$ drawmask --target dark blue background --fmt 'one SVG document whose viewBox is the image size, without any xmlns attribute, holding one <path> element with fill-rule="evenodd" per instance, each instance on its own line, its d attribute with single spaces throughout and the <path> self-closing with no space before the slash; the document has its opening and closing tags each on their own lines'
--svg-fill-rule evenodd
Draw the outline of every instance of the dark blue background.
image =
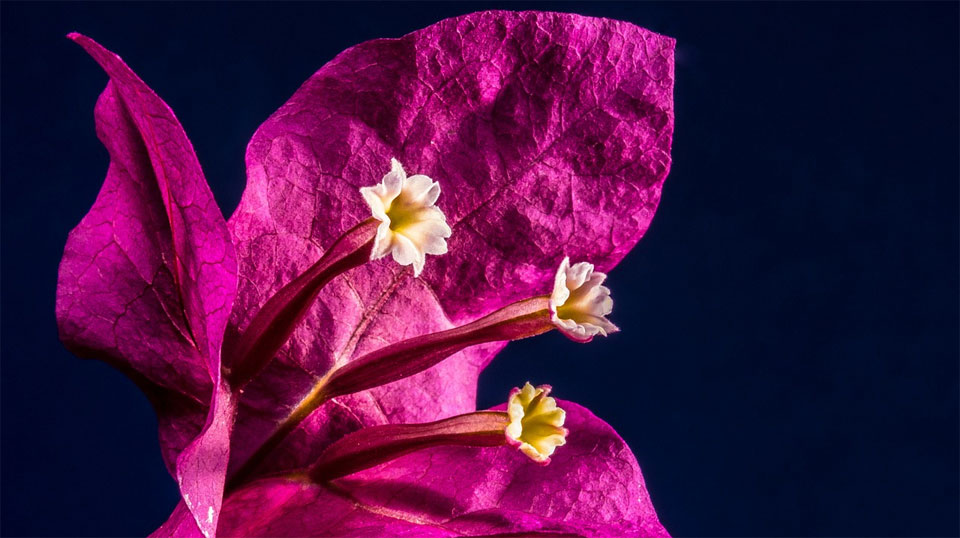
<svg viewBox="0 0 960 538">
<path fill-rule="evenodd" d="M 531 6 L 624 19 L 677 38 L 675 159 L 659 211 L 647 236 L 610 277 L 621 335 L 581 347 L 554 335 L 511 345 L 481 379 L 481 406 L 499 403 L 510 386 L 528 380 L 553 383 L 557 396 L 582 402 L 617 428 L 638 456 L 661 520 L 676 535 L 957 535 L 958 525 L 958 4 L 570 4 Z M 57 266 L 67 234 L 91 206 L 106 171 L 107 155 L 95 137 L 92 108 L 107 79 L 92 61 L 63 35 L 81 30 L 120 54 L 175 110 L 193 142 L 215 194 L 227 215 L 236 206 L 244 184 L 243 149 L 255 129 L 313 72 L 342 49 L 370 38 L 399 36 L 447 17 L 492 5 L 164 4 L 3 4 L 2 8 L 2 532 L 7 535 L 142 535 L 159 526 L 175 503 L 177 491 L 161 462 L 152 410 L 133 384 L 102 363 L 73 358 L 57 340 L 53 311 Z"/>
</svg>

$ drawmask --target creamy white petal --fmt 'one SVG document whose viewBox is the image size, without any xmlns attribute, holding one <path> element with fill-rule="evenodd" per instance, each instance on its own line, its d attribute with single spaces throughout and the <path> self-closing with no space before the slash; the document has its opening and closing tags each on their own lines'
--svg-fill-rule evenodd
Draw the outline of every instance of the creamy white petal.
<svg viewBox="0 0 960 538">
<path fill-rule="evenodd" d="M 433 206 L 439 198 L 441 191 L 439 183 L 434 182 L 428 190 L 424 198 L 423 199 L 423 203 L 430 206 Z"/>
<path fill-rule="evenodd" d="M 427 197 L 431 189 L 435 184 L 432 179 L 424 175 L 414 175 L 407 178 L 404 187 L 404 193 L 412 201 L 424 206 L 432 205 L 432 202 L 427 202 Z"/>
<path fill-rule="evenodd" d="M 569 257 L 565 257 L 562 261 L 555 276 L 554 286 L 550 301 L 551 311 L 555 311 L 557 306 L 564 304 L 568 299 L 570 295 L 570 291 L 566 284 L 567 280 L 567 271 L 569 268 Z"/>
<path fill-rule="evenodd" d="M 384 203 L 384 198 L 381 192 L 384 190 L 382 184 L 375 187 L 365 187 L 360 189 L 361 194 L 370 208 L 373 217 L 389 225 L 389 219 L 386 214 L 386 207 Z"/>
<path fill-rule="evenodd" d="M 418 258 L 417 248 L 411 240 L 401 234 L 392 234 L 392 254 L 395 261 L 401 265 L 410 265 Z"/>
<path fill-rule="evenodd" d="M 391 161 L 391 170 L 383 178 L 381 184 L 383 188 L 382 195 L 391 200 L 395 198 L 401 193 L 404 182 L 407 177 L 405 172 L 398 160 L 394 158 Z"/>
<path fill-rule="evenodd" d="M 392 233 L 390 230 L 388 222 L 382 222 L 378 227 L 371 254 L 371 260 L 375 260 L 383 257 L 390 253 L 392 245 Z"/>
<path fill-rule="evenodd" d="M 567 271 L 567 287 L 571 290 L 575 290 L 580 288 L 588 277 L 593 273 L 594 265 L 584 262 L 580 262 L 569 267 Z"/>
</svg>

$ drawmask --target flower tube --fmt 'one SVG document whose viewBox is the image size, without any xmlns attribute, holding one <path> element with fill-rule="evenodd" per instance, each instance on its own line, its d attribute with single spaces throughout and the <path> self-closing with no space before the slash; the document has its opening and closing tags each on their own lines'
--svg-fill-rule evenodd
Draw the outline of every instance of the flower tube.
<svg viewBox="0 0 960 538">
<path fill-rule="evenodd" d="M 565 412 L 557 406 L 555 399 L 549 396 L 550 387 L 546 385 L 535 388 L 528 382 L 522 389 L 516 388 L 511 391 L 507 405 L 507 411 L 479 411 L 424 424 L 395 424 L 367 427 L 344 437 L 326 449 L 308 472 L 309 478 L 316 482 L 323 482 L 346 476 L 395 459 L 412 452 L 436 446 L 469 446 L 478 447 L 513 446 L 539 464 L 547 465 L 556 447 L 564 445 L 568 431 L 564 428 Z"/>
<path fill-rule="evenodd" d="M 605 318 L 613 308 L 608 288 L 600 286 L 607 275 L 593 271 L 592 264 L 580 263 L 571 266 L 566 257 L 559 266 L 551 295 L 544 295 L 518 301 L 466 325 L 397 342 L 367 354 L 330 371 L 316 383 L 310 391 L 231 479 L 231 487 L 245 481 L 267 455 L 310 414 L 330 399 L 358 392 L 401 380 L 426 370 L 459 351 L 471 346 L 496 341 L 511 341 L 535 336 L 557 328 L 576 341 L 583 343 L 590 341 L 595 334 L 608 334 L 619 330 Z"/>
<path fill-rule="evenodd" d="M 538 335 L 556 328 L 575 341 L 587 343 L 597 334 L 607 335 L 620 330 L 605 318 L 612 310 L 613 303 L 609 289 L 600 285 L 606 278 L 605 273 L 595 272 L 592 264 L 578 263 L 571 267 L 568 258 L 564 258 L 558 269 L 552 294 L 518 301 L 464 326 L 406 340 L 370 353 L 330 372 L 320 383 L 325 399 L 357 392 L 399 380 L 428 369 L 447 357 L 469 346 L 496 341 L 511 341 Z"/>
</svg>

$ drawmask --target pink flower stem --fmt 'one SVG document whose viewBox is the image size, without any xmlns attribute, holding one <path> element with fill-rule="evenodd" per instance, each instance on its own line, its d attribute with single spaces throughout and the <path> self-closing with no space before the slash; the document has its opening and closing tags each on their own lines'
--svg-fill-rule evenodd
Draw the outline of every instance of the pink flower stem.
<svg viewBox="0 0 960 538">
<path fill-rule="evenodd" d="M 547 295 L 513 303 L 485 317 L 460 327 L 412 338 L 379 349 L 331 371 L 322 381 L 324 394 L 329 398 L 350 394 L 400 380 L 426 370 L 466 347 L 494 341 L 511 341 L 538 335 L 555 327 L 551 322 Z"/>
<path fill-rule="evenodd" d="M 313 266 L 282 288 L 265 303 L 226 355 L 232 357 L 231 366 L 226 372 L 233 388 L 238 391 L 260 373 L 274 357 L 290 336 L 324 286 L 337 275 L 361 265 L 369 260 L 374 238 L 379 221 L 370 217 L 344 233 Z"/>
<path fill-rule="evenodd" d="M 420 424 L 397 424 L 374 426 L 362 429 L 342 438 L 326 449 L 308 471 L 309 478 L 315 482 L 325 482 L 367 469 L 415 451 L 436 446 L 463 446 L 484 447 L 508 445 L 504 432 L 510 421 L 507 412 L 473 412 L 430 423 Z"/>
</svg>

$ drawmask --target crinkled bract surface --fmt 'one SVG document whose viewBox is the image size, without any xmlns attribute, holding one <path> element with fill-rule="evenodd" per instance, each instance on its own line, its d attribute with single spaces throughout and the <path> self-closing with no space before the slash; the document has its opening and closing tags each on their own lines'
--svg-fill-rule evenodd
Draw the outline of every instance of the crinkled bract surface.
<svg viewBox="0 0 960 538">
<path fill-rule="evenodd" d="M 240 329 L 271 293 L 314 261 L 327 243 L 370 213 L 358 190 L 379 180 L 392 157 L 440 183 L 444 192 L 438 203 L 453 231 L 447 255 L 430 258 L 420 280 L 387 259 L 365 265 L 330 284 L 278 360 L 250 390 L 249 405 L 242 405 L 241 416 L 262 417 L 266 405 L 254 400 L 273 398 L 280 384 L 269 381 L 302 372 L 303 379 L 285 399 L 297 402 L 312 378 L 336 364 L 400 339 L 447 328 L 533 294 L 550 293 L 556 268 L 564 255 L 593 261 L 599 270 L 613 267 L 649 227 L 668 168 L 672 125 L 672 40 L 623 22 L 552 13 L 484 12 L 447 20 L 399 39 L 374 40 L 347 50 L 317 72 L 255 133 L 247 152 L 248 184 L 241 203 L 229 223 L 240 256 L 242 277 L 232 320 Z M 386 422 L 423 422 L 473 410 L 477 375 L 500 346 L 472 348 L 417 376 L 344 399 L 348 405 L 321 410 L 345 416 L 324 421 L 367 425 Z M 290 460 L 272 470 L 305 464 L 342 429 L 327 433 L 307 429 L 286 452 Z M 236 446 L 235 458 L 242 458 L 246 449 Z"/>
<path fill-rule="evenodd" d="M 223 536 L 385 536 L 389 535 L 448 536 L 536 533 L 587 536 L 667 536 L 652 507 L 637 462 L 624 443 L 611 428 L 582 407 L 567 401 L 560 404 L 567 410 L 572 433 L 568 445 L 556 453 L 549 467 L 540 467 L 516 450 L 497 448 L 486 449 L 443 447 L 410 454 L 394 461 L 323 486 L 280 478 L 259 480 L 233 494 L 224 505 L 219 533 Z"/>
<path fill-rule="evenodd" d="M 224 482 L 257 448 L 326 371 L 385 345 L 466 322 L 519 299 L 550 292 L 557 265 L 564 256 L 588 260 L 607 272 L 629 251 L 650 225 L 669 166 L 672 129 L 673 40 L 622 22 L 555 13 L 482 12 L 446 20 L 398 39 L 374 40 L 346 50 L 318 71 L 255 134 L 247 150 L 247 186 L 238 209 L 226 224 L 210 193 L 188 140 L 168 107 L 116 57 L 82 36 L 75 37 L 105 69 L 112 79 L 97 105 L 97 129 L 112 158 L 107 178 L 95 205 L 69 238 L 60 271 L 57 310 L 62 339 L 78 354 L 105 359 L 127 371 L 150 396 L 158 412 L 164 461 L 179 481 L 184 500 L 158 534 L 178 535 L 224 533 L 258 532 L 243 518 L 245 498 L 259 499 L 280 534 L 297 534 L 293 514 L 311 512 L 302 533 L 365 535 L 527 532 L 536 529 L 593 534 L 622 533 L 661 533 L 632 455 L 615 434 L 584 418 L 586 431 L 600 431 L 598 440 L 571 430 L 569 456 L 573 462 L 612 437 L 597 466 L 565 467 L 562 449 L 548 468 L 534 465 L 516 451 L 432 449 L 338 482 L 356 501 L 320 487 L 283 483 L 242 487 L 219 508 Z M 392 158 L 440 183 L 444 195 L 437 201 L 452 231 L 446 255 L 428 257 L 420 279 L 388 258 L 373 261 L 333 279 L 278 356 L 240 395 L 219 374 L 232 363 L 231 344 L 271 295 L 309 267 L 341 234 L 371 214 L 358 189 L 378 182 Z M 331 401 L 316 411 L 256 470 L 259 474 L 303 468 L 332 442 L 351 431 L 375 424 L 425 422 L 474 410 L 477 375 L 503 345 L 487 344 L 467 349 L 413 377 Z M 419 485 L 416 507 L 394 505 L 405 496 L 371 495 L 368 480 L 390 491 L 438 460 L 430 470 L 436 477 Z M 482 492 L 505 488 L 496 504 L 445 483 L 466 466 Z M 576 521 L 553 511 L 537 487 L 569 502 Z M 395 510 L 418 513 L 413 520 L 392 518 Z"/>
</svg>

